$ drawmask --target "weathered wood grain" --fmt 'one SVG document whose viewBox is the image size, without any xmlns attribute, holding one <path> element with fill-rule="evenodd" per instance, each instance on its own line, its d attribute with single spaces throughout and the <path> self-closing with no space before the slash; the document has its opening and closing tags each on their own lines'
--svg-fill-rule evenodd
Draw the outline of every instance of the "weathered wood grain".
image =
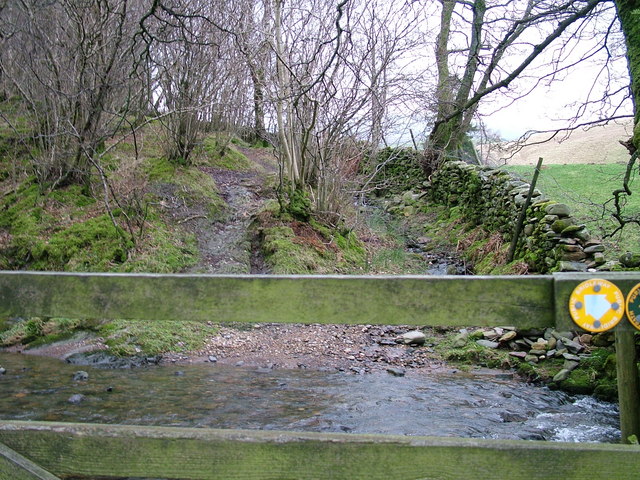
<svg viewBox="0 0 640 480">
<path fill-rule="evenodd" d="M 388 277 L 344 276 L 245 276 L 49 273 L 45 272 L 0 272 L 0 315 L 41 316 L 57 316 L 77 318 L 101 318 L 195 320 L 221 322 L 251 322 L 432 325 L 445 326 L 481 326 L 512 325 L 522 327 L 545 327 L 554 325 L 553 283 L 551 277 L 400 276 Z"/>
<path fill-rule="evenodd" d="M 60 480 L 60 479 L 29 460 L 23 456 L 12 450 L 0 442 L 0 480 Z"/>
<path fill-rule="evenodd" d="M 119 426 L 10 421 L 0 424 L 0 440 L 61 477 L 75 475 L 154 477 L 177 479 L 210 479 L 387 480 L 427 479 L 432 480 L 545 480 L 551 477 L 566 480 L 620 480 L 637 478 L 640 459 L 640 449 L 634 446 L 603 444 L 571 444 L 543 442 L 397 436 L 303 433 L 264 431 L 196 429 L 161 427 Z"/>
</svg>

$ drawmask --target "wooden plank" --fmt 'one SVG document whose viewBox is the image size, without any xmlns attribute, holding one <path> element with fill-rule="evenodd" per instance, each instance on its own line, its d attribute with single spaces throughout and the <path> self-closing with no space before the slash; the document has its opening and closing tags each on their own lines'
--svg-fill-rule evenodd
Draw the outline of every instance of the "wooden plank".
<svg viewBox="0 0 640 480">
<path fill-rule="evenodd" d="M 84 318 L 167 319 L 180 320 L 303 323 L 392 324 L 471 326 L 513 325 L 526 328 L 552 326 L 554 321 L 552 276 L 504 277 L 459 276 L 445 277 L 419 276 L 248 276 L 50 273 L 46 272 L 0 272 L 0 316 L 54 316 Z"/>
<path fill-rule="evenodd" d="M 572 444 L 548 442 L 393 436 L 280 432 L 270 431 L 226 430 L 133 426 L 118 426 L 9 421 L 0 424 L 0 440 L 60 476 L 159 477 L 173 479 L 221 479 L 378 480 L 422 479 L 437 480 L 546 480 L 550 477 L 566 480 L 637 479 L 640 451 L 637 446 L 606 444 Z"/>
<path fill-rule="evenodd" d="M 60 480 L 60 479 L 11 449 L 0 442 L 0 479 L 23 480 Z"/>
</svg>

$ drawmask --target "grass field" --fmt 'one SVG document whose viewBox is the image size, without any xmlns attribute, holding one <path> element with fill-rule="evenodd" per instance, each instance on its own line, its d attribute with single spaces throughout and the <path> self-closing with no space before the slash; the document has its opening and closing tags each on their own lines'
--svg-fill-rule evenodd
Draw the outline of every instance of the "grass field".
<svg viewBox="0 0 640 480">
<path fill-rule="evenodd" d="M 607 258 L 612 259 L 618 258 L 619 254 L 627 251 L 640 252 L 640 228 L 636 225 L 629 225 L 621 232 L 612 237 L 608 237 L 613 231 L 616 224 L 611 214 L 614 209 L 612 192 L 621 187 L 626 166 L 620 163 L 598 164 L 575 164 L 560 164 L 544 165 L 538 180 L 537 187 L 550 199 L 569 205 L 577 219 L 586 224 L 591 234 L 603 239 L 607 248 Z M 625 216 L 640 216 L 640 180 L 636 172 L 632 178 L 631 188 L 634 194 L 626 199 Z M 522 165 L 512 165 L 505 168 L 518 174 L 525 180 L 530 181 L 535 167 Z"/>
</svg>

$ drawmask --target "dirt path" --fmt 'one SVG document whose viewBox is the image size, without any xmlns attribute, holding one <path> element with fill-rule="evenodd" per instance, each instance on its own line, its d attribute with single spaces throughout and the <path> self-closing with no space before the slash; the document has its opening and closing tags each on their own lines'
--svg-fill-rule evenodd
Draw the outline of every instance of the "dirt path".
<svg viewBox="0 0 640 480">
<path fill-rule="evenodd" d="M 230 274 L 268 273 L 258 251 L 252 248 L 252 239 L 248 229 L 253 217 L 270 197 L 267 186 L 269 175 L 274 175 L 276 170 L 274 161 L 267 152 L 253 149 L 239 149 L 255 165 L 250 171 L 236 171 L 202 166 L 203 171 L 212 176 L 226 205 L 222 218 L 211 220 L 207 218 L 197 218 L 193 229 L 198 241 L 200 253 L 200 261 L 187 273 Z"/>
</svg>

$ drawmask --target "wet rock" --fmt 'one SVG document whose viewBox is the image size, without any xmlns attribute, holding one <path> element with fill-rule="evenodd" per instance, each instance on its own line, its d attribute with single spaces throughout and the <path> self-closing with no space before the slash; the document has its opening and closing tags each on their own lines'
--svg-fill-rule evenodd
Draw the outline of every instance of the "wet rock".
<svg viewBox="0 0 640 480">
<path fill-rule="evenodd" d="M 366 371 L 364 368 L 356 367 L 353 366 L 348 369 L 358 375 L 363 375 L 367 372 Z"/>
<path fill-rule="evenodd" d="M 392 375 L 397 377 L 401 377 L 405 376 L 406 372 L 407 371 L 401 368 L 390 367 L 386 369 L 387 372 Z"/>
<path fill-rule="evenodd" d="M 524 359 L 525 362 L 532 363 L 538 363 L 540 360 L 538 356 L 534 355 L 527 354 Z"/>
<path fill-rule="evenodd" d="M 2 367 L 0 367 L 0 375 L 2 375 L 6 374 L 6 369 Z"/>
<path fill-rule="evenodd" d="M 211 363 L 215 363 L 219 360 L 218 359 L 217 357 L 213 355 L 209 355 L 208 357 L 208 361 Z"/>
<path fill-rule="evenodd" d="M 72 394 L 67 401 L 72 404 L 79 404 L 85 400 L 85 396 L 81 394 Z"/>
<path fill-rule="evenodd" d="M 516 358 L 524 359 L 527 355 L 527 353 L 526 352 L 518 351 L 512 351 L 508 353 L 510 354 L 509 355 Z"/>
<path fill-rule="evenodd" d="M 178 376 L 185 376 L 185 372 L 180 370 L 173 373 L 175 374 L 173 375 Z"/>
<path fill-rule="evenodd" d="M 76 371 L 73 376 L 73 380 L 76 381 L 87 381 L 89 378 L 89 374 L 85 371 L 79 370 L 81 371 Z"/>
<path fill-rule="evenodd" d="M 423 345 L 426 341 L 426 337 L 424 333 L 420 331 L 416 330 L 415 331 L 411 331 L 403 334 L 396 338 L 396 343 L 402 343 L 406 345 Z"/>
</svg>

